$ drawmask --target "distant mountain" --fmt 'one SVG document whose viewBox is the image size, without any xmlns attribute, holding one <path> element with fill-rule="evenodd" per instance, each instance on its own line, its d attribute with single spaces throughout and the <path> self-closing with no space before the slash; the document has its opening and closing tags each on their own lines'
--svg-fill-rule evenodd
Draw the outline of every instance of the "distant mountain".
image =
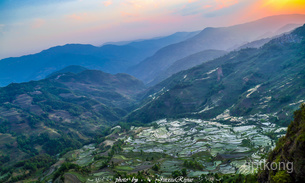
<svg viewBox="0 0 305 183">
<path fill-rule="evenodd" d="M 275 35 L 279 35 L 284 33 L 288 33 L 292 31 L 297 28 L 302 26 L 302 24 L 288 24 L 284 26 L 279 29 L 274 33 L 272 34 Z"/>
<path fill-rule="evenodd" d="M 265 18 L 252 22 L 229 27 L 215 28 L 206 28 L 197 35 L 182 42 L 170 45 L 159 50 L 152 56 L 146 59 L 137 65 L 129 69 L 127 73 L 131 74 L 147 83 L 151 82 L 163 71 L 170 67 L 174 62 L 187 56 L 204 50 L 212 49 L 229 51 L 239 47 L 249 42 L 273 36 L 277 33 L 283 33 L 278 30 L 289 24 L 305 24 L 305 15 L 280 15 L 278 16 L 273 16 Z"/>
<path fill-rule="evenodd" d="M 300 182 L 304 179 L 305 105 L 305 28 L 305 24 L 290 33 L 273 38 L 260 47 L 266 40 L 251 42 L 244 48 L 229 52 L 209 49 L 194 53 L 170 64 L 165 71 L 160 71 L 158 76 L 170 77 L 147 89 L 143 82 L 133 76 L 121 73 L 111 74 L 96 70 L 90 70 L 72 63 L 85 63 L 95 68 L 100 48 L 89 45 L 68 45 L 47 50 L 39 54 L 20 58 L 20 62 L 5 62 L 6 72 L 20 76 L 22 69 L 36 68 L 37 73 L 28 73 L 32 77 L 41 77 L 51 73 L 47 78 L 37 81 L 10 84 L 0 88 L 0 182 L 37 181 L 60 182 L 65 180 L 75 182 L 85 181 L 103 175 L 107 176 L 104 180 L 113 180 L 113 176 L 132 176 L 145 177 L 152 173 L 151 179 L 160 173 L 175 176 L 198 177 L 198 172 L 206 171 L 214 174 L 208 174 L 209 180 L 214 176 L 220 178 L 215 172 L 224 167 L 221 176 L 226 177 L 228 182 L 244 180 L 254 182 L 255 175 L 249 176 L 226 174 L 228 166 L 233 165 L 231 160 L 236 159 L 240 162 L 254 154 L 257 159 L 270 148 L 282 128 L 270 128 L 275 124 L 285 126 L 289 124 L 293 113 L 301 104 L 301 109 L 295 112 L 295 120 L 289 126 L 285 137 L 281 138 L 275 149 L 269 155 L 268 162 L 294 162 L 294 171 L 290 174 L 284 171 L 259 171 L 259 182 L 273 181 L 278 182 Z M 114 45 L 105 45 L 103 55 L 115 55 L 119 50 L 127 56 L 135 47 L 129 46 L 130 50 Z M 219 144 L 219 138 L 236 136 L 234 142 Z M 194 148 L 181 151 L 175 147 L 184 148 L 185 142 Z M 220 152 L 219 148 L 234 144 L 239 144 Z M 207 134 L 216 134 L 212 141 L 206 140 Z M 219 28 L 216 32 L 221 32 L 231 28 Z M 182 143 L 183 147 L 178 144 L 168 144 L 174 141 Z M 173 122 L 170 118 L 184 118 Z M 175 134 L 170 133 L 171 129 L 177 129 Z M 233 166 L 231 171 L 236 172 L 237 168 Z M 145 124 L 156 120 L 160 120 L 155 123 Z M 217 141 L 216 146 L 209 145 Z M 33 58 L 37 58 L 37 62 L 33 62 Z M 8 70 L 15 67 L 16 71 Z M 39 73 L 39 67 L 44 69 Z M 202 167 L 202 162 L 208 163 Z"/>
<path fill-rule="evenodd" d="M 108 44 L 117 45 L 127 45 L 140 49 L 144 49 L 142 50 L 151 53 L 146 55 L 152 55 L 159 49 L 168 45 L 172 44 L 185 40 L 194 36 L 201 32 L 199 31 L 195 31 L 193 32 L 178 32 L 173 34 L 169 36 L 163 37 L 154 38 L 145 40 L 141 40 L 122 42 L 116 42 L 110 43 Z"/>
<path fill-rule="evenodd" d="M 59 74 L 68 73 L 72 73 L 77 74 L 83 71 L 88 70 L 87 68 L 80 66 L 75 65 L 71 65 L 71 66 L 66 67 L 58 71 L 56 71 L 47 76 L 47 78 L 49 78 L 53 76 L 55 76 Z"/>
<path fill-rule="evenodd" d="M 143 101 L 141 106 L 127 117 L 127 121 L 137 121 L 148 122 L 164 118 L 171 118 L 190 117 L 207 119 L 214 118 L 221 120 L 233 122 L 236 116 L 266 115 L 270 117 L 270 120 L 281 125 L 287 125 L 292 118 L 292 111 L 296 110 L 300 104 L 305 101 L 304 95 L 305 91 L 305 56 L 304 52 L 305 48 L 305 25 L 290 33 L 274 39 L 259 49 L 251 48 L 232 52 L 224 56 L 185 71 L 180 72 L 161 82 L 142 94 Z"/>
<path fill-rule="evenodd" d="M 270 38 L 265 38 L 257 40 L 256 40 L 252 42 L 247 43 L 235 49 L 236 50 L 238 50 L 248 48 L 259 48 L 265 44 L 267 43 L 274 38 L 281 36 L 283 34 L 288 34 L 295 29 L 302 26 L 302 24 L 288 24 L 278 30 L 274 33 L 270 33 Z"/>
<path fill-rule="evenodd" d="M 249 48 L 259 48 L 266 44 L 267 43 L 271 40 L 273 39 L 271 38 L 266 38 L 258 40 L 248 43 L 247 43 L 235 49 L 236 50 L 244 49 Z"/>
<path fill-rule="evenodd" d="M 79 65 L 91 69 L 96 69 L 111 73 L 117 73 L 124 72 L 127 68 L 136 64 L 142 60 L 154 54 L 159 49 L 163 47 L 189 38 L 197 34 L 199 32 L 180 32 L 169 36 L 155 39 L 132 42 L 126 45 L 105 45 L 101 47 L 96 47 L 91 45 L 73 44 L 69 44 L 62 46 L 53 47 L 36 54 L 13 58 L 9 58 L 0 60 L 0 86 L 5 86 L 13 82 L 18 83 L 33 80 L 37 80 L 42 79 L 53 72 L 64 68 L 70 65 Z"/>
<path fill-rule="evenodd" d="M 88 142 L 98 134 L 101 134 L 106 128 L 111 126 L 128 113 L 136 102 L 135 95 L 145 89 L 143 83 L 130 75 L 124 74 L 119 74 L 113 75 L 95 70 L 86 70 L 78 74 L 70 73 L 60 73 L 47 79 L 17 84 L 11 84 L 0 89 L 0 154 L 9 155 L 10 159 L 2 167 L 6 167 L 26 158 L 43 152 L 54 156 L 70 148 L 80 147 L 81 144 Z"/>
<path fill-rule="evenodd" d="M 206 50 L 198 53 L 193 54 L 177 61 L 172 64 L 169 68 L 161 72 L 149 85 L 153 85 L 157 84 L 167 78 L 174 74 L 179 72 L 183 70 L 186 70 L 190 68 L 201 64 L 208 61 L 212 60 L 221 56 L 222 56 L 227 53 L 226 51 L 216 50 Z"/>
</svg>

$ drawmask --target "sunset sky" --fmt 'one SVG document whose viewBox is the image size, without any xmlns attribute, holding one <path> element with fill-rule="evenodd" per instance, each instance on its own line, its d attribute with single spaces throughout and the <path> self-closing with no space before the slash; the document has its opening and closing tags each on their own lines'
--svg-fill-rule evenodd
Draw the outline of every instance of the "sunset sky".
<svg viewBox="0 0 305 183">
<path fill-rule="evenodd" d="M 53 46 L 62 45 L 69 43 L 78 43 L 98 45 L 111 41 L 122 41 L 155 37 L 168 35 L 180 31 L 189 31 L 200 30 L 206 27 L 215 26 L 215 27 L 232 25 L 247 22 L 271 15 L 288 14 L 305 14 L 305 0 L 24 0 L 20 1 L 14 0 L 0 0 L 0 59 L 13 56 L 19 56 L 31 53 L 35 53 Z"/>
</svg>

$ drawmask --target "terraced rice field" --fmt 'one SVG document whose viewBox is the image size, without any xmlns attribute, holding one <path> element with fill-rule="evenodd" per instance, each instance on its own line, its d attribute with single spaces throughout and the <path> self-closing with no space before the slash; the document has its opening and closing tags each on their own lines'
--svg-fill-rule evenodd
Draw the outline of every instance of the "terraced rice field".
<svg viewBox="0 0 305 183">
<path fill-rule="evenodd" d="M 217 122 L 205 121 L 194 119 L 184 119 L 169 121 L 165 119 L 157 121 L 159 128 L 134 128 L 133 131 L 138 132 L 135 138 L 128 137 L 124 138 L 128 145 L 125 146 L 125 152 L 141 152 L 150 153 L 155 152 L 167 154 L 175 160 L 170 161 L 175 165 L 182 164 L 184 160 L 195 158 L 202 163 L 205 167 L 203 171 L 190 171 L 191 176 L 204 173 L 213 172 L 218 172 L 226 174 L 239 172 L 244 173 L 250 173 L 245 165 L 246 161 L 257 162 L 261 160 L 261 156 L 265 154 L 270 149 L 274 143 L 268 136 L 263 133 L 267 131 L 276 130 L 276 127 L 270 124 L 262 124 L 265 128 L 260 128 L 254 125 L 233 126 L 229 125 L 225 125 Z M 168 161 L 164 161 L 161 167 L 166 172 L 176 170 Z M 244 142 L 250 142 L 248 144 Z"/>
<path fill-rule="evenodd" d="M 100 168 L 108 157 L 109 151 L 103 151 L 94 144 L 87 145 L 80 149 L 67 153 L 64 158 L 81 166 L 91 167 L 92 173 L 85 177 L 79 175 L 69 171 L 66 176 L 70 179 L 82 178 L 82 182 L 101 179 L 110 181 L 116 172 L 136 173 L 144 170 L 161 177 L 171 177 L 173 171 L 187 168 L 187 173 L 188 177 L 197 177 L 203 174 L 214 173 L 231 174 L 238 173 L 247 174 L 256 171 L 246 162 L 259 162 L 262 158 L 276 143 L 266 135 L 271 131 L 279 136 L 285 133 L 286 129 L 278 127 L 268 122 L 253 125 L 242 123 L 234 126 L 221 123 L 214 121 L 205 121 L 198 119 L 190 119 L 168 120 L 164 119 L 155 122 L 158 124 L 153 127 L 132 127 L 130 131 L 126 132 L 121 132 L 119 127 L 115 127 L 116 140 L 110 136 L 103 142 L 104 146 L 112 146 L 115 141 L 120 139 L 124 140 L 123 151 L 115 154 L 111 159 L 106 168 Z M 188 161 L 197 161 L 203 168 L 196 168 L 186 167 L 183 162 Z M 160 170 L 156 172 L 151 169 L 156 163 L 160 166 Z M 98 159 L 93 158 L 97 155 L 101 157 Z"/>
</svg>

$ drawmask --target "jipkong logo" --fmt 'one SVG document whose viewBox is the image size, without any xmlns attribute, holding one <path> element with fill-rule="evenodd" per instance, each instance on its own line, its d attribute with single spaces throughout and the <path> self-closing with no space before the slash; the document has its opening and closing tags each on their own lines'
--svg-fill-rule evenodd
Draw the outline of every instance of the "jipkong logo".
<svg viewBox="0 0 305 183">
<path fill-rule="evenodd" d="M 250 172 L 254 173 L 258 171 L 259 170 L 266 170 L 283 171 L 287 171 L 287 173 L 292 173 L 294 170 L 293 162 L 267 162 L 264 160 L 260 160 L 262 161 L 254 162 L 246 162 L 245 165 Z"/>
</svg>

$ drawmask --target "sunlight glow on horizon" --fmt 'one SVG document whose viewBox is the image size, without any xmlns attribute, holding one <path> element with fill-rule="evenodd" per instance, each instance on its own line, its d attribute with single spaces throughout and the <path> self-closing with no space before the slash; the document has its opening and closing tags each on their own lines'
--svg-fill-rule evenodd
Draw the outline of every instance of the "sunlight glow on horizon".
<svg viewBox="0 0 305 183">
<path fill-rule="evenodd" d="M 38 52 L 53 46 L 74 43 L 101 45 L 106 42 L 121 41 L 150 38 L 168 35 L 181 31 L 190 31 L 201 30 L 206 27 L 214 26 L 212 27 L 227 26 L 242 23 L 259 19 L 267 16 L 283 14 L 305 14 L 305 1 L 301 0 L 190 0 L 81 0 L 47 0 L 43 1 L 25 0 L 18 4 L 8 0 L 3 0 L 0 4 L 0 59 L 7 57 L 24 55 Z"/>
<path fill-rule="evenodd" d="M 283 14 L 304 14 L 305 12 L 305 1 L 303 0 L 260 0 L 252 7 L 253 11 L 259 12 L 265 16 L 269 16 Z"/>
</svg>

